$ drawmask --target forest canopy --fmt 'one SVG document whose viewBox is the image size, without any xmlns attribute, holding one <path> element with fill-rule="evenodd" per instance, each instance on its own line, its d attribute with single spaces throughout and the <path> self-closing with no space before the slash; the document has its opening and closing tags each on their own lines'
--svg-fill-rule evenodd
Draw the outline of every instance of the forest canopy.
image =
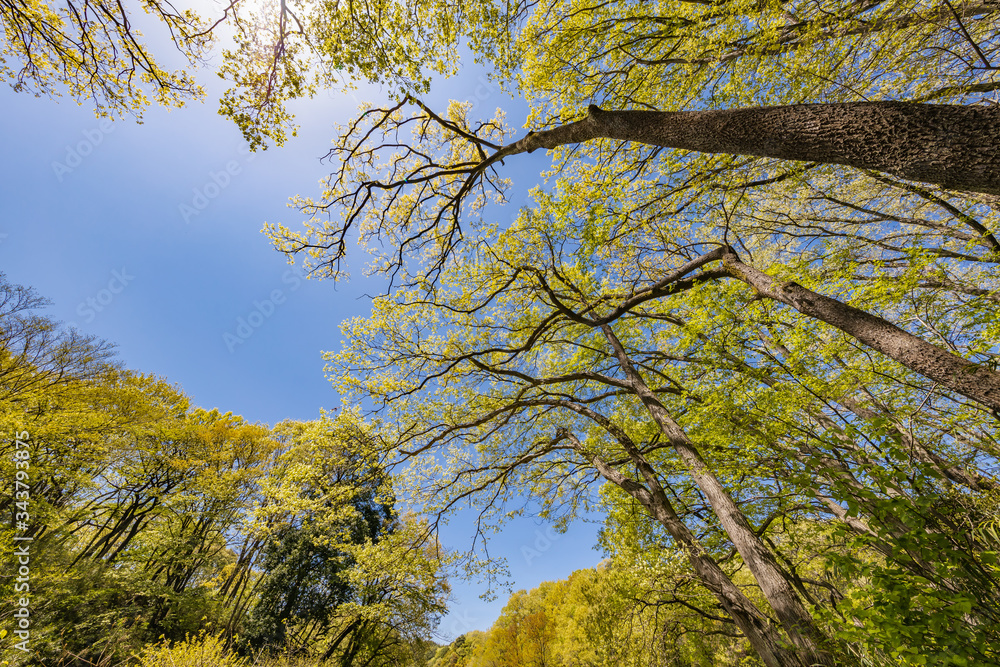
<svg viewBox="0 0 1000 667">
<path fill-rule="evenodd" d="M 273 427 L 249 422 L 236 415 L 193 407 L 189 398 L 165 380 L 125 370 L 108 343 L 67 330 L 38 311 L 47 303 L 32 290 L 0 278 L 0 381 L 0 417 L 6 432 L 1 463 L 4 479 L 23 481 L 25 493 L 0 496 L 0 511 L 19 520 L 1 527 L 5 550 L 0 592 L 5 601 L 29 598 L 33 639 L 26 652 L 4 645 L 5 665 L 118 665 L 146 650 L 148 667 L 165 658 L 157 647 L 199 636 L 223 655 L 319 654 L 337 664 L 385 664 L 419 655 L 442 613 L 449 588 L 444 575 L 445 553 L 424 541 L 420 519 L 397 511 L 392 481 L 373 448 L 367 426 L 353 411 L 324 416 L 313 422 L 285 422 Z M 21 546 L 30 543 L 31 580 L 17 579 L 10 545 Z M 8 603 L 0 611 L 7 643 L 19 607 Z"/>
<path fill-rule="evenodd" d="M 398 533 L 429 537 L 453 509 L 478 507 L 477 538 L 463 562 L 483 567 L 483 539 L 530 503 L 558 527 L 600 511 L 607 567 L 513 600 L 493 631 L 434 653 L 432 664 L 576 664 L 570 653 L 554 654 L 553 627 L 570 630 L 556 588 L 576 591 L 581 631 L 601 661 L 660 659 L 667 664 L 858 665 L 1000 665 L 1000 490 L 998 486 L 1000 187 L 1000 3 L 969 0 L 737 0 L 473 2 L 292 0 L 262 7 L 231 3 L 218 23 L 148 4 L 193 63 L 226 28 L 234 36 L 217 71 L 231 83 L 219 106 L 255 148 L 282 143 L 293 129 L 290 102 L 360 81 L 384 84 L 387 98 L 366 103 L 336 134 L 322 191 L 295 199 L 305 225 L 265 227 L 276 248 L 318 277 L 342 278 L 354 237 L 375 256 L 371 270 L 392 280 L 367 316 L 343 323 L 344 346 L 326 353 L 328 376 L 360 414 L 262 433 L 232 416 L 182 409 L 180 421 L 143 426 L 183 444 L 180 471 L 126 457 L 144 484 L 172 485 L 180 502 L 210 503 L 212 521 L 193 538 L 202 550 L 226 533 L 215 517 L 243 517 L 200 471 L 197 434 L 223 432 L 227 456 L 259 457 L 322 441 L 333 428 L 335 446 L 315 456 L 361 475 L 349 498 L 324 506 L 329 480 L 306 480 L 274 493 L 300 494 L 301 513 L 275 519 L 272 542 L 259 544 L 260 596 L 273 610 L 248 615 L 248 643 L 324 640 L 330 651 L 349 652 L 365 623 L 329 617 L 328 609 L 353 609 L 343 571 L 367 562 L 350 556 L 357 544 L 387 542 Z M 100 114 L 140 110 L 148 93 L 172 105 L 200 95 L 188 73 L 162 73 L 126 27 L 120 4 L 100 10 L 94 26 L 69 6 L 4 7 L 6 77 L 15 87 L 92 98 Z M 91 560 L 120 559 L 145 514 L 164 507 L 163 491 L 105 492 L 83 463 L 66 463 L 86 503 L 115 502 L 103 528 L 63 522 Z M 471 57 L 528 110 L 522 131 L 465 99 L 436 109 L 429 93 Z M 548 159 L 525 208 L 505 210 L 524 154 L 544 150 Z M 178 555 L 145 547 L 146 570 L 191 583 L 192 548 Z M 184 401 L 153 379 L 128 375 L 122 391 L 155 392 L 157 411 Z M 395 517 L 382 483 L 383 469 L 426 520 Z M 591 626 L 592 611 L 621 604 L 617 616 L 644 628 L 630 645 L 622 625 Z M 427 570 L 417 607 L 435 613 L 434 562 L 420 557 L 410 566 Z M 98 360 L 108 353 L 98 341 L 53 338 Z M 10 376 L 33 387 L 60 355 L 40 356 L 39 369 Z M 317 559 L 324 564 L 308 580 L 284 567 Z M 253 463 L 210 463 L 265 480 Z M 337 448 L 361 440 L 369 461 Z M 333 546 L 316 542 L 328 531 L 352 537 Z M 293 634 L 279 621 L 308 618 Z"/>
</svg>

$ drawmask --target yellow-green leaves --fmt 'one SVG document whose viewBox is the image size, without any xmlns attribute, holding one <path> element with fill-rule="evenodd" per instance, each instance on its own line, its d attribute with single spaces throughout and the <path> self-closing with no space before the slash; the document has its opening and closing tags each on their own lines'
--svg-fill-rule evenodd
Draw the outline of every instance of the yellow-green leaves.
<svg viewBox="0 0 1000 667">
<path fill-rule="evenodd" d="M 364 0 L 346 3 L 333 0 L 290 0 L 277 7 L 269 5 L 246 17 L 235 18 L 237 48 L 227 49 L 220 74 L 235 85 L 223 98 L 219 113 L 234 119 L 253 147 L 264 146 L 270 141 L 281 145 L 293 123 L 286 104 L 298 98 L 312 97 L 319 88 L 348 89 L 359 81 L 386 85 L 394 97 L 427 93 L 434 77 L 446 77 L 457 73 L 460 41 L 471 37 L 472 43 L 493 57 L 509 59 L 510 35 L 500 35 L 515 20 L 499 2 L 444 2 L 440 0 Z"/>
<path fill-rule="evenodd" d="M 143 108 L 153 101 L 162 105 L 181 106 L 188 100 L 201 98 L 203 92 L 188 71 L 167 71 L 158 64 L 160 59 L 148 49 L 137 26 L 136 8 L 102 0 L 56 2 L 29 0 L 25 2 L 5 4 L 0 9 L 0 21 L 4 34 L 0 76 L 16 90 L 52 96 L 65 94 L 78 101 L 91 100 L 100 116 L 132 115 L 141 118 Z M 141 4 L 143 11 L 168 29 L 173 44 L 192 66 L 205 56 L 210 45 L 209 25 L 191 10 L 181 10 L 166 2 L 147 0 Z"/>
</svg>

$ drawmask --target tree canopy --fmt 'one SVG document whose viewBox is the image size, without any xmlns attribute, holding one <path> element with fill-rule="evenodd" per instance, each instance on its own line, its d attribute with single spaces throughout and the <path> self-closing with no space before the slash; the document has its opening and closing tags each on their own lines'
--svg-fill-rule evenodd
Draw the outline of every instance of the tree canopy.
<svg viewBox="0 0 1000 667">
<path fill-rule="evenodd" d="M 193 407 L 189 398 L 168 381 L 125 369 L 108 343 L 64 328 L 39 311 L 47 303 L 32 290 L 0 278 L 0 414 L 4 427 L 0 472 L 13 486 L 0 497 L 0 511 L 19 519 L 0 528 L 5 544 L 0 592 L 6 600 L 30 600 L 31 638 L 26 651 L 9 648 L 9 630 L 18 608 L 9 603 L 2 611 L 5 659 L 10 665 L 120 664 L 156 642 L 175 642 L 199 636 L 222 651 L 278 651 L 335 659 L 346 665 L 362 657 L 372 665 L 391 664 L 420 652 L 443 612 L 449 589 L 445 577 L 446 556 L 436 545 L 423 542 L 424 529 L 417 518 L 397 513 L 390 475 L 384 470 L 366 424 L 351 410 L 309 422 L 285 422 L 272 428 L 229 413 Z M 18 578 L 14 549 L 29 537 L 31 576 Z"/>
<path fill-rule="evenodd" d="M 169 443 L 169 460 L 138 450 L 106 469 L 136 482 L 88 485 L 94 455 L 112 456 L 106 442 L 89 434 L 74 449 L 52 444 L 52 460 L 64 461 L 52 489 L 81 487 L 86 508 L 101 508 L 103 525 L 78 528 L 89 541 L 78 557 L 112 564 L 130 554 L 163 579 L 158 610 L 171 609 L 204 564 L 226 553 L 224 525 L 240 517 L 239 485 L 214 481 L 245 474 L 243 458 L 290 465 L 278 498 L 295 498 L 295 509 L 245 544 L 277 578 L 259 590 L 281 608 L 258 627 L 273 640 L 313 632 L 346 661 L 406 634 L 404 623 L 378 635 L 360 631 L 374 615 L 325 616 L 334 602 L 346 613 L 381 601 L 375 559 L 355 555 L 384 542 L 414 556 L 403 573 L 419 595 L 394 597 L 398 608 L 432 616 L 438 609 L 432 555 L 414 547 L 452 510 L 472 502 L 480 510 L 476 544 L 531 502 L 559 526 L 593 509 L 608 516 L 602 543 L 614 561 L 593 586 L 614 589 L 595 609 L 636 598 L 652 609 L 661 634 L 642 638 L 654 656 L 672 642 L 678 662 L 756 660 L 769 667 L 856 664 L 1000 665 L 997 421 L 1000 417 L 998 285 L 1000 189 L 1000 5 L 993 1 L 861 0 L 465 3 L 429 0 L 314 3 L 299 0 L 257 10 L 233 2 L 224 14 L 236 37 L 219 70 L 232 84 L 221 105 L 254 147 L 283 141 L 292 126 L 288 102 L 362 79 L 387 84 L 389 99 L 365 105 L 334 137 L 333 170 L 320 193 L 294 202 L 309 218 L 302 229 L 270 224 L 266 230 L 277 248 L 321 277 L 339 277 L 354 234 L 375 253 L 372 271 L 392 277 L 390 292 L 374 300 L 371 316 L 344 323 L 344 347 L 327 353 L 329 378 L 352 402 L 378 413 L 361 459 L 345 464 L 336 446 L 321 456 L 336 469 L 302 477 L 280 447 L 325 441 L 303 425 L 268 434 L 229 415 L 187 410 L 184 398 L 155 379 L 113 374 L 100 343 L 67 335 L 47 339 L 94 357 L 79 372 L 112 373 L 121 393 L 151 391 L 157 398 L 121 441 Z M 558 659 L 551 604 L 517 595 L 493 631 L 434 657 L 449 664 L 547 664 Z M 471 53 L 509 93 L 528 103 L 524 135 L 463 100 L 437 111 L 427 93 Z M 429 523 L 401 520 L 386 509 L 389 495 L 354 493 L 329 517 L 330 472 L 371 470 L 375 463 L 400 472 L 395 491 L 430 514 Z M 55 79 L 107 109 L 136 94 L 115 69 L 90 71 L 61 50 Z M 520 155 L 544 149 L 551 160 L 523 210 L 503 215 Z M 620 626 L 583 617 L 574 628 L 611 646 L 628 642 Z M 193 18 L 175 21 L 183 50 L 202 45 L 209 31 Z M 140 66 L 169 102 L 188 90 L 185 75 L 160 79 Z M 241 605 L 252 557 L 237 557 L 231 595 Z M 205 432 L 244 444 L 218 459 L 204 450 Z M 278 562 L 312 561 L 319 553 L 324 568 L 300 568 L 291 593 Z M 45 386 L 45 373 L 12 374 L 17 392 Z M 689 628 L 737 640 L 687 645 Z M 333 545 L 317 540 L 316 524 L 353 537 Z M 15 336 L 11 360 L 36 343 Z M 11 291 L 12 312 L 35 297 Z M 83 72 L 98 88 L 71 87 Z M 39 369 L 61 363 L 41 352 Z M 194 506 L 205 520 L 184 519 Z"/>
<path fill-rule="evenodd" d="M 509 502 L 527 491 L 552 519 L 567 520 L 594 504 L 599 480 L 622 505 L 641 509 L 698 582 L 766 665 L 806 665 L 914 659 L 994 664 L 996 637 L 977 634 L 997 622 L 995 544 L 977 528 L 993 519 L 996 399 L 996 176 L 973 155 L 996 140 L 996 122 L 944 120 L 996 115 L 984 96 L 994 90 L 995 6 L 869 3 L 779 4 L 693 3 L 548 3 L 527 8 L 496 75 L 532 104 L 528 135 L 511 142 L 502 112 L 490 119 L 469 118 L 470 104 L 455 103 L 439 114 L 412 92 L 387 105 L 369 107 L 334 140 L 335 171 L 321 197 L 298 202 L 313 217 L 303 232 L 271 226 L 276 245 L 323 275 L 337 275 L 354 225 L 368 242 L 380 241 L 375 269 L 393 275 L 398 286 L 364 319 L 348 323 L 345 349 L 329 356 L 331 380 L 391 415 L 388 441 L 401 461 L 415 460 L 412 484 L 435 512 L 475 498 L 491 521 L 502 521 Z M 553 164 L 530 206 L 509 226 L 496 223 L 517 154 L 552 149 Z M 940 178 L 892 166 L 910 149 L 945 169 Z M 948 180 L 968 165 L 984 178 L 982 187 Z M 922 113 L 935 114 L 936 134 L 923 131 Z M 734 562 L 753 579 L 752 592 L 735 575 Z"/>
</svg>

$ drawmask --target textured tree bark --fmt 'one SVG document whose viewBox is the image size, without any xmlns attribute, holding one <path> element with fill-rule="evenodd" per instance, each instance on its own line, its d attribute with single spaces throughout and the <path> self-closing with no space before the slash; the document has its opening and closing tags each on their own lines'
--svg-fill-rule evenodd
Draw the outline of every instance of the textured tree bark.
<svg viewBox="0 0 1000 667">
<path fill-rule="evenodd" d="M 779 281 L 751 266 L 744 264 L 733 254 L 727 254 L 723 260 L 723 265 L 728 274 L 747 284 L 761 296 L 783 303 L 810 317 L 826 322 L 909 369 L 928 378 L 957 393 L 989 407 L 995 411 L 1000 411 L 1000 374 L 924 341 L 881 318 L 810 290 L 796 283 Z"/>
<path fill-rule="evenodd" d="M 702 459 L 694 444 L 674 420 L 634 367 L 621 343 L 608 324 L 602 324 L 600 329 L 610 344 L 629 383 L 663 433 L 686 465 L 687 470 L 709 502 L 714 512 L 754 577 L 793 645 L 797 648 L 801 665 L 836 665 L 832 656 L 821 648 L 822 635 L 789 581 L 784 577 L 773 555 L 753 531 L 746 518 L 726 490 Z"/>
<path fill-rule="evenodd" d="M 901 178 L 937 184 L 952 189 L 1000 195 L 1000 107 L 919 104 L 911 102 L 886 101 L 799 105 L 707 111 L 665 112 L 632 110 L 611 112 L 592 105 L 586 119 L 529 135 L 497 152 L 497 157 L 605 138 L 700 152 L 737 154 L 843 165 L 883 172 Z"/>
<path fill-rule="evenodd" d="M 603 477 L 621 488 L 634 498 L 664 527 L 684 553 L 700 581 L 716 598 L 726 612 L 747 638 L 767 667 L 788 667 L 801 664 L 794 652 L 790 653 L 779 635 L 760 611 L 739 589 L 712 558 L 701 547 L 694 536 L 677 514 L 662 488 L 647 489 L 621 473 L 598 457 L 587 453 L 577 437 L 570 433 L 562 435 L 571 441 L 575 449 L 588 458 Z"/>
</svg>

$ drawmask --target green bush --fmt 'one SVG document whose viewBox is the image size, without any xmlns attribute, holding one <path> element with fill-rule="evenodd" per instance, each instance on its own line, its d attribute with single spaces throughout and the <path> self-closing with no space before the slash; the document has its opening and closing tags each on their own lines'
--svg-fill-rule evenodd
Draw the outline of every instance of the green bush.
<svg viewBox="0 0 1000 667">
<path fill-rule="evenodd" d="M 158 644 L 145 647 L 138 657 L 138 667 L 247 667 L 249 663 L 247 659 L 228 652 L 225 647 L 225 643 L 219 636 L 209 635 L 203 631 L 194 637 L 188 636 L 184 640 L 171 643 L 166 641 Z"/>
</svg>

